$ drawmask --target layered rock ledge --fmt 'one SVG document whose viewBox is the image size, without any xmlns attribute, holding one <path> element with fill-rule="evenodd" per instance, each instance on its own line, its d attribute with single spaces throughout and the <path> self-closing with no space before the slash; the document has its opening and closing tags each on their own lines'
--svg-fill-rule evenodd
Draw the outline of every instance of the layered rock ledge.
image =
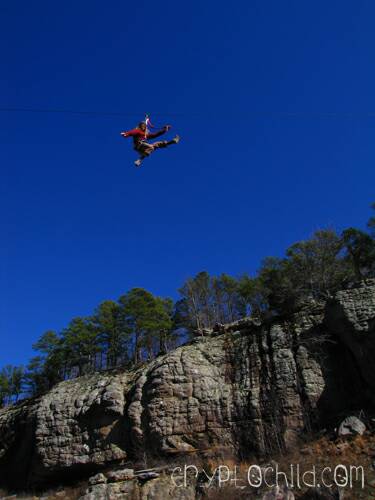
<svg viewBox="0 0 375 500">
<path fill-rule="evenodd" d="M 305 433 L 322 426 L 333 425 L 348 412 L 375 407 L 375 280 L 367 280 L 353 288 L 339 292 L 324 304 L 311 304 L 288 318 L 275 318 L 261 325 L 249 319 L 220 327 L 209 335 L 195 340 L 135 370 L 98 373 L 60 383 L 47 394 L 0 410 L 0 483 L 11 488 L 24 488 L 96 471 L 109 464 L 131 462 L 146 456 L 162 461 L 180 454 L 223 454 L 243 457 L 268 454 L 293 446 Z"/>
</svg>

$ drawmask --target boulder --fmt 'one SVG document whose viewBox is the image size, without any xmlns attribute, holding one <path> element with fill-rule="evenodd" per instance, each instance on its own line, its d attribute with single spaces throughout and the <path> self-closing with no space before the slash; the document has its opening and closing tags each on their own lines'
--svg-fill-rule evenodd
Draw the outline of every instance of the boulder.
<svg viewBox="0 0 375 500">
<path fill-rule="evenodd" d="M 295 496 L 293 492 L 285 486 L 275 486 L 272 490 L 266 493 L 262 496 L 262 500 L 295 500 Z"/>
<path fill-rule="evenodd" d="M 107 481 L 107 479 L 104 474 L 100 473 L 97 474 L 89 478 L 89 485 L 93 485 L 106 483 Z"/>
<path fill-rule="evenodd" d="M 362 435 L 366 431 L 366 427 L 364 423 L 358 418 L 354 416 L 349 416 L 343 420 L 339 427 L 338 431 L 338 435 L 340 436 L 357 435 L 355 434 Z"/>
<path fill-rule="evenodd" d="M 134 469 L 125 468 L 125 469 L 114 470 L 107 473 L 108 482 L 115 482 L 124 481 L 132 479 L 134 479 Z"/>
<path fill-rule="evenodd" d="M 248 318 L 216 329 L 218 335 L 200 338 L 198 342 L 188 343 L 133 370 L 108 371 L 61 382 L 46 394 L 0 410 L 0 486 L 10 490 L 32 488 L 69 478 L 74 471 L 75 477 L 130 461 L 139 462 L 146 457 L 153 463 L 170 463 L 178 457 L 193 457 L 201 452 L 206 457 L 271 456 L 297 446 L 306 429 L 328 428 L 349 408 L 365 409 L 374 403 L 375 313 L 375 280 L 367 280 L 354 288 L 339 292 L 325 304 L 310 305 L 287 317 L 274 317 L 261 324 Z M 344 432 L 364 432 L 364 424 L 350 420 L 343 425 Z"/>
</svg>

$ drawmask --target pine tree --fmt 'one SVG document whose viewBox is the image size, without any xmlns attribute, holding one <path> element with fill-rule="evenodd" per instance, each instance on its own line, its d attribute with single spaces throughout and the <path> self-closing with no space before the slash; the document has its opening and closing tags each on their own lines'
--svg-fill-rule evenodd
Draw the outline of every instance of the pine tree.
<svg viewBox="0 0 375 500">
<path fill-rule="evenodd" d="M 100 347 L 98 343 L 97 332 L 95 326 L 90 318 L 77 317 L 72 320 L 62 333 L 62 349 L 63 357 L 68 361 L 70 369 L 79 376 L 95 370 L 97 352 L 100 352 Z"/>
<path fill-rule="evenodd" d="M 160 350 L 160 343 L 165 343 L 170 336 L 170 332 L 172 327 L 172 322 L 170 310 L 170 304 L 165 302 L 165 300 L 155 297 L 149 292 L 141 288 L 134 288 L 120 298 L 119 303 L 121 304 L 124 317 L 126 331 L 128 335 L 129 341 L 133 348 L 133 353 L 132 357 L 134 364 L 141 362 L 145 356 L 150 359 Z"/>
<path fill-rule="evenodd" d="M 10 383 L 6 370 L 2 369 L 0 373 L 0 407 L 2 407 L 6 404 L 9 403 L 11 394 L 10 387 Z"/>
<path fill-rule="evenodd" d="M 106 368 L 116 367 L 118 364 L 125 365 L 128 361 L 128 357 L 126 341 L 126 335 L 124 319 L 121 306 L 117 303 L 113 301 L 108 300 L 101 303 L 95 312 L 93 320 L 97 333 L 97 340 L 101 347 L 100 351 L 101 357 L 99 367 L 102 368 L 103 364 L 102 354 L 106 357 Z"/>
<path fill-rule="evenodd" d="M 50 383 L 47 378 L 44 372 L 44 359 L 40 356 L 33 356 L 26 367 L 26 371 L 24 375 L 24 384 L 26 393 L 31 396 L 35 396 L 42 393 L 46 391 L 50 388 Z"/>
<path fill-rule="evenodd" d="M 353 228 L 348 228 L 342 232 L 342 239 L 346 254 L 346 259 L 348 263 L 353 270 L 354 275 L 357 280 L 360 280 L 367 277 L 371 277 L 375 275 L 375 240 L 368 234 L 360 230 Z"/>
<path fill-rule="evenodd" d="M 258 277 L 253 278 L 245 274 L 239 278 L 238 289 L 242 304 L 243 316 L 249 315 L 259 318 L 264 315 L 268 308 L 268 293 L 261 279 Z"/>
<path fill-rule="evenodd" d="M 7 366 L 3 367 L 0 373 L 0 406 L 5 404 L 9 404 L 13 401 L 17 402 L 20 395 L 22 391 L 23 380 L 24 374 L 24 368 L 21 366 L 5 365 Z"/>
<path fill-rule="evenodd" d="M 375 238 L 375 216 L 373 216 L 369 219 L 368 223 L 368 227 L 370 230 L 372 237 Z M 374 202 L 371 206 L 371 208 L 375 210 L 375 204 Z"/>
</svg>

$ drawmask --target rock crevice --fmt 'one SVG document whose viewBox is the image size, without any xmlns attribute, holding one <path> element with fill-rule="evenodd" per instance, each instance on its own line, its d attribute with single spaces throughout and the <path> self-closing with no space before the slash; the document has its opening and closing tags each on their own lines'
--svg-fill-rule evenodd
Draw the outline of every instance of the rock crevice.
<svg viewBox="0 0 375 500">
<path fill-rule="evenodd" d="M 140 459 L 145 455 L 161 460 L 187 453 L 230 454 L 240 457 L 267 454 L 293 446 L 304 433 L 334 422 L 345 412 L 374 406 L 375 368 L 375 280 L 367 280 L 355 288 L 339 292 L 325 304 L 312 305 L 287 318 L 275 318 L 263 325 L 247 319 L 230 325 L 223 325 L 208 337 L 198 339 L 156 359 L 141 368 L 128 372 L 99 373 L 63 382 L 41 397 L 21 402 L 17 406 L 0 409 L 0 477 L 5 486 L 22 488 L 59 479 L 72 471 L 95 471 L 108 464 Z"/>
</svg>

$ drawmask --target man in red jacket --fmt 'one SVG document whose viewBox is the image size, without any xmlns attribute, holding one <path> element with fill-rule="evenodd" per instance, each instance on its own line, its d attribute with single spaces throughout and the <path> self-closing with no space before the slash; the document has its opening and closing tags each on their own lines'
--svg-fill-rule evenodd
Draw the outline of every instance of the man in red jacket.
<svg viewBox="0 0 375 500">
<path fill-rule="evenodd" d="M 125 132 L 121 132 L 121 135 L 126 138 L 127 137 L 133 137 L 134 148 L 139 154 L 141 157 L 134 162 L 137 167 L 141 166 L 143 159 L 149 156 L 153 152 L 157 149 L 162 148 L 168 147 L 170 145 L 178 143 L 180 139 L 177 134 L 172 140 L 168 141 L 159 141 L 152 143 L 150 143 L 146 140 L 155 138 L 160 136 L 168 131 L 171 127 L 170 125 L 166 125 L 159 132 L 151 133 L 148 131 L 146 122 L 140 122 L 137 128 Z"/>
</svg>

